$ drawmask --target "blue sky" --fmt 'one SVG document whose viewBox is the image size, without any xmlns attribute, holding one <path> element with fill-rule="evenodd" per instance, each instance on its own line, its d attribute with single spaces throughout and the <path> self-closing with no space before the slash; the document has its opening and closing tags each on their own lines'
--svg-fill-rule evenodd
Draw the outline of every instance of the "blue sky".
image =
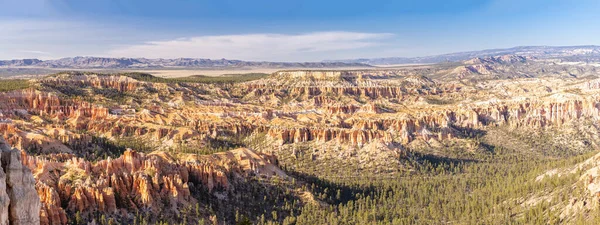
<svg viewBox="0 0 600 225">
<path fill-rule="evenodd" d="M 372 57 L 411 57 L 462 51 L 532 45 L 600 45 L 600 0 L 563 1 L 559 0 L 425 0 L 399 1 L 311 0 L 297 1 L 275 0 L 195 0 L 19 0 L 0 0 L 0 59 L 27 58 L 49 59 L 62 57 L 83 56 L 168 58 L 185 57 L 280 61 L 318 61 L 326 59 L 338 59 Z"/>
</svg>

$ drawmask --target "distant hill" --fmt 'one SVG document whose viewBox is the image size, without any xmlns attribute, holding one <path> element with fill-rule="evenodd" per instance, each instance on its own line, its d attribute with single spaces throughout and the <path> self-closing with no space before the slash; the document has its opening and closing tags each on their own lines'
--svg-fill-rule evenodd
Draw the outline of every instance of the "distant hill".
<svg viewBox="0 0 600 225">
<path fill-rule="evenodd" d="M 507 55 L 517 55 L 530 57 L 534 57 L 542 59 L 560 59 L 564 61 L 591 61 L 596 62 L 600 61 L 600 46 L 588 45 L 590 46 L 563 46 L 559 47 L 547 46 L 525 46 L 503 49 L 493 49 L 477 51 L 462 52 L 420 57 L 397 57 L 361 59 L 333 60 L 327 60 L 323 62 L 362 63 L 372 65 L 416 64 L 436 63 L 447 62 L 455 62 L 462 61 L 474 58 Z"/>
<path fill-rule="evenodd" d="M 324 68 L 347 67 L 368 67 L 369 65 L 358 63 L 332 62 L 258 62 L 235 60 L 221 59 L 217 60 L 193 58 L 163 59 L 129 58 L 114 58 L 92 57 L 74 57 L 72 58 L 65 58 L 54 60 L 24 59 L 8 60 L 0 60 L 0 68 L 21 68 L 25 67 L 38 68 L 98 68 L 107 69 L 142 68 L 231 68 L 246 67 L 279 68 Z"/>
<path fill-rule="evenodd" d="M 494 49 L 453 53 L 421 57 L 401 57 L 349 59 L 343 60 L 327 60 L 320 62 L 265 62 L 219 59 L 186 58 L 168 59 L 124 58 L 84 57 L 76 57 L 51 60 L 27 59 L 0 60 L 0 68 L 66 68 L 85 69 L 89 68 L 106 69 L 171 68 L 242 68 L 246 67 L 263 68 L 331 68 L 354 67 L 366 67 L 374 65 L 419 64 L 450 62 L 458 62 L 476 58 L 509 55 L 517 55 L 525 57 L 533 57 L 539 59 L 557 59 L 567 62 L 600 62 L 600 46 L 588 45 L 590 46 L 564 46 L 560 47 L 546 46 L 525 46 L 503 49 Z"/>
</svg>

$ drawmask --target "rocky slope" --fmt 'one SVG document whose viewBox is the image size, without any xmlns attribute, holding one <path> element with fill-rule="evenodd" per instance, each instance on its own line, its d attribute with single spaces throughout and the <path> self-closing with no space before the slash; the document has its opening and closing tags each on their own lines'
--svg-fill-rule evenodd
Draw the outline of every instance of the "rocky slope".
<svg viewBox="0 0 600 225">
<path fill-rule="evenodd" d="M 21 163 L 21 154 L 19 150 L 11 148 L 1 136 L 0 138 L 0 146 L 2 166 L 2 171 L 0 171 L 0 224 L 40 224 L 39 209 L 40 211 L 40 199 L 35 190 L 35 181 L 30 170 Z"/>
<path fill-rule="evenodd" d="M 600 201 L 599 177 L 600 167 L 600 154 L 595 154 L 584 161 L 574 165 L 565 167 L 561 167 L 547 171 L 540 175 L 534 180 L 537 182 L 542 182 L 546 180 L 559 179 L 562 177 L 573 177 L 573 182 L 547 190 L 540 190 L 537 194 L 526 197 L 522 204 L 528 207 L 533 207 L 544 204 L 549 204 L 551 211 L 557 212 L 562 222 L 566 224 L 574 224 L 577 218 L 587 218 L 596 210 Z"/>
</svg>

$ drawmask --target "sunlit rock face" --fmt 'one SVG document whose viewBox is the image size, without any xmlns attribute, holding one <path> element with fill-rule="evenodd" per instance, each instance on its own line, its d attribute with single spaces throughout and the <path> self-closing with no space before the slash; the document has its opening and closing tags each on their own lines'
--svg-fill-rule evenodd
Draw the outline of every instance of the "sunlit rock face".
<svg viewBox="0 0 600 225">
<path fill-rule="evenodd" d="M 544 81 L 525 78 L 483 81 L 474 85 L 466 85 L 462 82 L 444 80 L 454 70 L 419 67 L 395 70 L 331 71 L 280 71 L 262 79 L 232 85 L 180 84 L 149 83 L 122 76 L 70 75 L 44 78 L 38 81 L 42 91 L 33 89 L 1 93 L 0 104 L 0 132 L 9 143 L 20 149 L 35 148 L 47 153 L 72 153 L 72 147 L 90 143 L 95 135 L 108 138 L 140 137 L 156 145 L 157 150 L 193 143 L 200 143 L 223 136 L 246 136 L 257 132 L 264 133 L 280 144 L 311 142 L 334 142 L 346 145 L 361 146 L 376 140 L 385 142 L 406 144 L 418 139 L 449 139 L 457 137 L 457 129 L 481 129 L 491 126 L 529 127 L 533 129 L 549 126 L 557 126 L 582 119 L 596 119 L 598 115 L 597 80 L 589 80 L 574 86 L 583 93 L 573 94 L 567 87 L 569 83 L 575 84 L 576 80 L 552 78 Z M 516 56 L 502 56 L 494 58 L 480 58 L 467 61 L 465 65 L 503 66 L 529 63 L 529 59 Z M 113 95 L 137 96 L 125 102 L 115 102 Z M 80 92 L 87 98 L 67 98 L 63 92 Z M 429 78 L 423 74 L 433 73 L 439 80 Z M 60 87 L 69 87 L 77 90 L 64 90 Z"/>
<path fill-rule="evenodd" d="M 277 176 L 286 177 L 285 173 L 277 167 L 277 161 L 273 156 L 254 152 L 248 149 L 238 149 L 232 151 L 199 157 L 192 154 L 179 160 L 164 152 L 157 152 L 149 154 L 139 153 L 132 150 L 125 151 L 121 157 L 114 159 L 110 158 L 93 163 L 77 157 L 68 158 L 59 155 L 55 158 L 45 158 L 24 155 L 23 162 L 27 167 L 31 168 L 37 181 L 35 187 L 39 196 L 37 208 L 39 209 L 39 198 L 42 203 L 40 214 L 41 224 L 66 224 L 68 212 L 80 212 L 82 217 L 89 216 L 95 213 L 102 213 L 108 215 L 118 215 L 122 210 L 134 212 L 139 210 L 158 213 L 177 209 L 183 206 L 196 204 L 197 200 L 191 196 L 190 188 L 200 189 L 210 192 L 216 189 L 227 191 L 230 187 L 231 178 L 235 174 L 242 177 L 252 173 L 267 176 Z"/>
<path fill-rule="evenodd" d="M 585 92 L 581 94 L 568 93 L 563 83 L 576 82 L 565 79 L 555 79 L 543 84 L 533 79 L 485 81 L 474 86 L 452 81 L 437 81 L 420 74 L 433 73 L 443 77 L 453 72 L 428 68 L 414 68 L 401 70 L 341 71 L 287 71 L 277 72 L 263 79 L 231 85 L 171 84 L 143 82 L 126 76 L 68 75 L 40 79 L 39 83 L 44 91 L 30 89 L 0 94 L 0 108 L 1 116 L 0 131 L 8 142 L 19 149 L 39 148 L 44 152 L 71 153 L 69 146 L 83 145 L 92 141 L 92 135 L 110 138 L 141 137 L 155 144 L 159 150 L 191 142 L 198 143 L 221 136 L 246 135 L 262 131 L 281 144 L 305 142 L 333 142 L 360 146 L 375 140 L 406 144 L 416 139 L 446 139 L 456 137 L 456 128 L 483 128 L 487 126 L 538 127 L 559 125 L 583 118 L 597 118 L 597 80 L 591 80 L 577 86 Z M 493 58 L 482 58 L 469 61 L 465 66 L 480 65 L 494 66 L 528 62 L 525 58 L 508 56 Z M 103 92 L 90 92 L 90 89 L 140 97 L 118 104 Z M 59 87 L 73 87 L 93 101 L 77 98 L 65 98 Z M 29 121 L 17 125 L 16 121 Z"/>
<path fill-rule="evenodd" d="M 2 168 L 0 172 L 0 224 L 40 224 L 40 199 L 35 189 L 35 181 L 30 169 L 24 166 L 21 162 L 21 154 L 19 150 L 13 149 L 6 143 L 4 139 L 0 137 L 0 144 Z"/>
</svg>

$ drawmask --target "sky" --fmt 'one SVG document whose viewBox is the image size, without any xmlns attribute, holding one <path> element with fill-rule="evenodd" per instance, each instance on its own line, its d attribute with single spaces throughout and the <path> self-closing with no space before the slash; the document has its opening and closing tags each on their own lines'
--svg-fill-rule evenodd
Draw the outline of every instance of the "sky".
<svg viewBox="0 0 600 225">
<path fill-rule="evenodd" d="M 117 57 L 234 59 L 256 61 L 316 61 L 338 59 L 389 57 L 413 57 L 465 51 L 533 45 L 565 46 L 570 45 L 600 45 L 600 1 L 596 0 L 364 0 L 146 0 L 0 0 L 0 59 L 16 59 L 27 58 L 50 59 L 79 56 Z"/>
</svg>

